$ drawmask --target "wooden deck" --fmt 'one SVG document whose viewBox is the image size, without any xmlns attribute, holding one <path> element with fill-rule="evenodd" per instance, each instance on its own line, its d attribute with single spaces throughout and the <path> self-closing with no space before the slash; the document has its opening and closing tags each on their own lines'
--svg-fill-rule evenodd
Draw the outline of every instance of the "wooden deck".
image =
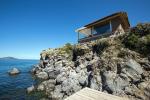
<svg viewBox="0 0 150 100">
<path fill-rule="evenodd" d="M 85 88 L 81 90 L 67 98 L 64 100 L 129 100 L 129 99 L 116 96 L 102 92 L 88 88 Z"/>
<path fill-rule="evenodd" d="M 112 32 L 107 32 L 109 33 L 97 34 L 93 35 L 89 37 L 84 37 L 86 38 L 79 39 L 79 36 L 78 39 L 78 43 L 82 43 L 91 41 L 96 40 L 100 38 L 109 36 L 114 33 Z M 78 34 L 79 34 L 79 33 L 78 32 Z"/>
</svg>

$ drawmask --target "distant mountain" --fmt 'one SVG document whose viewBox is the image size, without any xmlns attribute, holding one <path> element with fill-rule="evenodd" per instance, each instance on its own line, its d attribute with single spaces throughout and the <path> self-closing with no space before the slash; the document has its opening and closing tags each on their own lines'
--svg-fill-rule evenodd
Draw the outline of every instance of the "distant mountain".
<svg viewBox="0 0 150 100">
<path fill-rule="evenodd" d="M 11 57 L 4 57 L 0 58 L 0 60 L 17 60 L 17 58 Z"/>
</svg>

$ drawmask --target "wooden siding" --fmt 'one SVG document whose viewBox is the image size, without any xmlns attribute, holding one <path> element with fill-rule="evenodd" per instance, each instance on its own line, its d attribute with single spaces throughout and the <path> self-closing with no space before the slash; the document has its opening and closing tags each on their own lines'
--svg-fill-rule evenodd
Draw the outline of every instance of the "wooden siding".
<svg viewBox="0 0 150 100">
<path fill-rule="evenodd" d="M 112 26 L 112 31 L 114 34 L 119 31 L 122 33 L 127 29 L 123 23 L 121 19 L 120 21 L 120 18 L 115 18 L 117 19 L 113 19 L 111 22 Z"/>
</svg>

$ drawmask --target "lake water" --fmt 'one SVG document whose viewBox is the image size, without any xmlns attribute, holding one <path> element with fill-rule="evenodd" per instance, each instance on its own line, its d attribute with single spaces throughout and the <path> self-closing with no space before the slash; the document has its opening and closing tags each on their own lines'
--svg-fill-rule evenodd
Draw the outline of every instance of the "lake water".
<svg viewBox="0 0 150 100">
<path fill-rule="evenodd" d="M 33 65 L 38 63 L 38 60 L 0 60 L 0 100 L 37 100 L 40 98 L 36 95 L 34 94 L 30 95 L 32 94 L 27 94 L 26 92 L 26 88 L 32 85 L 36 84 L 36 80 L 35 79 L 29 72 L 31 70 L 32 66 Z M 9 76 L 7 72 L 9 71 L 7 70 L 13 69 L 11 68 L 15 67 L 19 69 L 20 71 L 21 69 L 21 73 L 15 76 Z"/>
</svg>

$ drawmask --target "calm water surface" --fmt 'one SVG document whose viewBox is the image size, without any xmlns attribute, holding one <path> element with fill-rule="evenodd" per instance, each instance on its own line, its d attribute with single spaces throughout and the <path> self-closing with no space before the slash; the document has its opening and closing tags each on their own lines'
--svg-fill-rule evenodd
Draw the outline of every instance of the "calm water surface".
<svg viewBox="0 0 150 100">
<path fill-rule="evenodd" d="M 0 60 L 0 100 L 38 100 L 39 98 L 36 94 L 32 94 L 32 96 L 30 93 L 30 95 L 26 93 L 26 88 L 32 85 L 32 84 L 36 84 L 36 81 L 34 77 L 33 79 L 33 76 L 28 72 L 31 70 L 32 66 L 33 65 L 38 63 L 38 60 Z M 15 76 L 9 76 L 7 72 L 12 68 L 15 67 L 19 69 L 20 71 L 21 69 L 21 73 Z"/>
</svg>

